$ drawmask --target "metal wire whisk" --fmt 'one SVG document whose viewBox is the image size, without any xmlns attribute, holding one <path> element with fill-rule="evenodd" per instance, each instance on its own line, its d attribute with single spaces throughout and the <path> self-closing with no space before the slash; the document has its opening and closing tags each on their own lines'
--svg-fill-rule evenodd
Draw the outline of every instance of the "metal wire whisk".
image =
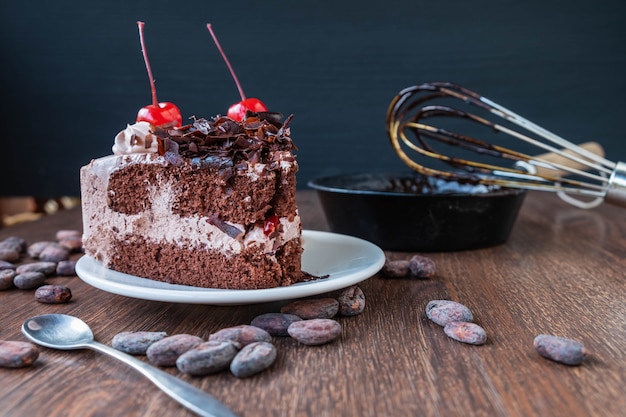
<svg viewBox="0 0 626 417">
<path fill-rule="evenodd" d="M 594 207 L 603 201 L 626 207 L 626 163 L 610 161 L 568 141 L 480 95 L 459 85 L 446 82 L 432 82 L 406 88 L 399 92 L 389 105 L 386 118 L 387 132 L 396 153 L 412 169 L 424 175 L 439 177 L 457 181 L 505 187 L 556 192 L 563 199 L 573 205 L 584 208 Z M 488 127 L 493 132 L 506 134 L 505 140 L 510 141 L 511 137 L 558 156 L 562 162 L 555 162 L 551 159 L 527 154 L 425 123 L 429 118 L 448 119 L 460 119 Z M 434 148 L 445 144 L 446 149 L 462 149 L 467 152 L 499 159 L 496 164 L 469 160 L 444 154 Z M 424 105 L 428 101 L 437 101 L 442 98 L 446 100 L 453 98 L 474 106 L 486 116 L 482 116 L 444 105 Z M 405 151 L 412 150 L 421 155 L 445 162 L 455 170 L 445 170 L 424 166 L 410 157 Z M 496 123 L 490 119 L 503 120 L 507 125 Z M 503 165 L 502 160 L 510 162 Z"/>
</svg>

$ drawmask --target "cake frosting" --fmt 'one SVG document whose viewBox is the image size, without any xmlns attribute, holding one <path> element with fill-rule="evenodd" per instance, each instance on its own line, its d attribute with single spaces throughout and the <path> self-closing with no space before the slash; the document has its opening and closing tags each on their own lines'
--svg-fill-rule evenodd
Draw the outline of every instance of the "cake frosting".
<svg viewBox="0 0 626 417">
<path fill-rule="evenodd" d="M 157 127 L 143 121 L 129 126 L 116 136 L 111 155 L 93 160 L 81 170 L 81 186 L 85 253 L 117 271 L 171 283 L 216 288 L 249 289 L 288 285 L 308 278 L 301 270 L 301 224 L 295 199 L 295 176 L 298 169 L 289 127 L 290 117 L 282 123 L 282 116 L 274 113 L 252 113 L 240 123 L 226 117 L 217 117 L 211 120 L 193 118 L 193 123 L 180 127 Z"/>
</svg>

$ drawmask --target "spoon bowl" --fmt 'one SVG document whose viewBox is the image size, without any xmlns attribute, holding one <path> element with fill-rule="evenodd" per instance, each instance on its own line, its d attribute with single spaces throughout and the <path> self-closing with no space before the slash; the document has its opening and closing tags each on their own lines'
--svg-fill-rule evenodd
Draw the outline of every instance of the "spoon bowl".
<svg viewBox="0 0 626 417">
<path fill-rule="evenodd" d="M 46 314 L 27 319 L 22 326 L 22 333 L 33 342 L 49 348 L 64 350 L 69 350 L 86 348 L 101 352 L 121 361 L 141 373 L 167 394 L 181 404 L 199 415 L 207 417 L 237 417 L 232 411 L 209 394 L 187 383 L 136 358 L 94 340 L 94 334 L 88 325 L 77 317 L 60 314 Z"/>
</svg>

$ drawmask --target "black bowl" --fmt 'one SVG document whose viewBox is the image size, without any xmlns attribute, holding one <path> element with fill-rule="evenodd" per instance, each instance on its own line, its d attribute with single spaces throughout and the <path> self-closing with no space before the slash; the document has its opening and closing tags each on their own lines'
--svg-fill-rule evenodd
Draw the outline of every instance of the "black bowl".
<svg viewBox="0 0 626 417">
<path fill-rule="evenodd" d="M 503 188 L 489 188 L 483 185 L 460 184 L 456 182 L 413 174 L 394 174 L 383 173 L 343 175 L 313 179 L 307 185 L 317 191 L 331 231 L 355 236 L 371 241 L 387 251 L 423 251 L 427 252 L 467 250 L 492 246 L 504 243 L 508 239 L 525 195 L 524 190 Z"/>
</svg>

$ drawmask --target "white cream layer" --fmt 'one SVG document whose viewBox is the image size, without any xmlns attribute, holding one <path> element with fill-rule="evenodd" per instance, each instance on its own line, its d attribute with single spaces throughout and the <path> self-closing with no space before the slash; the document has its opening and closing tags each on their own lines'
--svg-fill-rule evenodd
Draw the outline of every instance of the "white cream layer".
<svg viewBox="0 0 626 417">
<path fill-rule="evenodd" d="M 131 215 L 115 212 L 109 208 L 107 192 L 110 174 L 123 167 L 134 164 L 148 164 L 167 165 L 163 157 L 156 154 L 145 154 L 115 155 L 97 159 L 81 169 L 81 184 L 83 219 L 84 224 L 83 237 L 87 247 L 96 249 L 89 255 L 108 264 L 111 248 L 107 246 L 114 240 L 123 240 L 132 235 L 137 235 L 155 243 L 162 242 L 186 246 L 191 249 L 202 248 L 218 251 L 227 256 L 237 254 L 250 247 L 257 247 L 263 252 L 271 255 L 276 248 L 291 240 L 300 236 L 301 228 L 300 218 L 297 214 L 292 220 L 281 218 L 282 231 L 275 238 L 270 238 L 264 234 L 262 227 L 254 227 L 239 238 L 232 238 L 217 227 L 208 223 L 205 217 L 195 215 L 184 217 L 172 213 L 171 204 L 176 198 L 173 183 L 159 183 L 157 188 L 148 186 L 148 202 L 146 211 Z M 253 181 L 258 174 L 258 166 L 249 168 L 247 174 Z M 281 168 L 285 170 L 293 168 L 293 164 L 288 165 L 283 162 Z M 243 231 L 244 225 L 227 223 Z"/>
</svg>

